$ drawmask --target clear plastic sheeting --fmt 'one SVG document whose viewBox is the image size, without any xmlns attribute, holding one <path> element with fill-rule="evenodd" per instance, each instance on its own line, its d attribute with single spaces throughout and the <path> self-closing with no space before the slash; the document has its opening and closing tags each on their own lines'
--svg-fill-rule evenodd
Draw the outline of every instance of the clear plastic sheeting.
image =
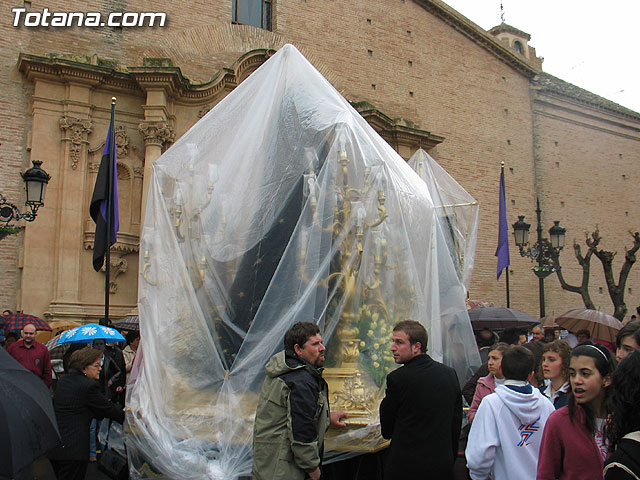
<svg viewBox="0 0 640 480">
<path fill-rule="evenodd" d="M 409 164 L 427 184 L 440 220 L 443 222 L 445 228 L 447 244 L 459 278 L 468 291 L 474 265 L 479 217 L 479 206 L 477 201 L 442 167 L 423 149 L 419 149 L 409 160 Z"/>
<path fill-rule="evenodd" d="M 347 429 L 330 429 L 325 444 L 325 462 L 385 448 L 379 429 L 378 406 L 384 394 L 385 375 L 396 366 L 389 350 L 393 324 L 408 317 L 422 322 L 429 331 L 429 354 L 456 369 L 462 382 L 480 362 L 465 306 L 465 291 L 448 247 L 448 230 L 428 186 L 294 47 L 287 44 L 207 114 L 153 164 L 141 246 L 139 301 L 142 353 L 137 356 L 127 404 L 127 442 L 134 478 L 233 479 L 251 474 L 253 420 L 267 360 L 283 348 L 284 333 L 295 321 L 317 321 L 329 348 L 323 377 L 328 381 L 331 407 L 349 412 Z"/>
</svg>

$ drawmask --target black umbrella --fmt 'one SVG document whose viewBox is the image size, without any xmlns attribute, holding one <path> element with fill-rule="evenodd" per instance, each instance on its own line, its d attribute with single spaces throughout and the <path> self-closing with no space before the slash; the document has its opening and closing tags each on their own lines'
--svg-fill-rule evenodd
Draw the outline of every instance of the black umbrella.
<svg viewBox="0 0 640 480">
<path fill-rule="evenodd" d="M 61 443 L 50 394 L 43 381 L 31 372 L 24 368 L 9 354 L 4 349 L 0 349 L 0 476 L 12 478 L 21 470 L 30 465 L 33 461 Z"/>
<path fill-rule="evenodd" d="M 131 315 L 133 316 L 128 316 L 121 319 L 117 321 L 113 322 L 111 326 L 119 330 L 134 331 L 139 331 L 139 315 Z"/>
<path fill-rule="evenodd" d="M 540 323 L 539 320 L 522 311 L 516 309 L 503 307 L 488 307 L 467 310 L 474 329 L 481 329 L 483 328 L 494 329 L 514 327 L 528 327 Z"/>
</svg>

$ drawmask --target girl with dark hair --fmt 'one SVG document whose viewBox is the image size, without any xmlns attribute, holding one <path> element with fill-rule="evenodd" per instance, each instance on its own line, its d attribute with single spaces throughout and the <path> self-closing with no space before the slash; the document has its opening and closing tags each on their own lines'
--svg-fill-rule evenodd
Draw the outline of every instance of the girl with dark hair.
<svg viewBox="0 0 640 480">
<path fill-rule="evenodd" d="M 602 345 L 584 344 L 576 347 L 571 354 L 569 373 L 571 388 L 567 405 L 555 411 L 548 419 L 544 429 L 539 455 L 537 480 L 602 480 L 602 471 L 608 452 L 603 430 L 606 413 L 606 400 L 608 387 L 611 383 L 611 376 L 615 368 L 615 360 L 612 352 Z"/>
<path fill-rule="evenodd" d="M 634 334 L 640 330 L 640 321 L 631 321 L 618 331 L 616 338 L 616 359 L 620 362 L 629 354 L 640 346 L 635 339 Z"/>
<path fill-rule="evenodd" d="M 544 345 L 543 352 L 542 370 L 544 377 L 544 383 L 540 390 L 554 405 L 555 409 L 559 409 L 567 404 L 570 389 L 569 374 L 571 348 L 567 342 L 563 340 L 556 340 Z"/>
<path fill-rule="evenodd" d="M 609 390 L 608 404 L 610 412 L 610 416 L 605 429 L 607 438 L 609 442 L 609 449 L 613 452 L 607 461 L 604 470 L 604 480 L 617 480 L 640 479 L 640 410 L 638 406 L 640 402 L 640 349 L 636 349 L 623 360 L 612 375 L 612 384 Z"/>
</svg>

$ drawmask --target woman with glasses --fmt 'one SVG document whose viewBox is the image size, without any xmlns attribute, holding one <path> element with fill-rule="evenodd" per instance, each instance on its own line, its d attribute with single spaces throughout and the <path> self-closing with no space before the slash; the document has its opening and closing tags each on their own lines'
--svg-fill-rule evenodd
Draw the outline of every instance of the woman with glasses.
<svg viewBox="0 0 640 480">
<path fill-rule="evenodd" d="M 101 392 L 98 381 L 101 369 L 101 358 L 103 354 L 100 350 L 87 347 L 72 353 L 68 366 L 69 374 L 62 377 L 58 384 L 54 398 L 54 408 L 63 445 L 55 449 L 49 456 L 57 476 L 58 480 L 81 480 L 85 478 L 89 457 L 90 425 L 92 417 L 100 419 L 106 417 L 121 423 L 124 421 L 124 412 L 119 406 L 113 403 Z"/>
</svg>

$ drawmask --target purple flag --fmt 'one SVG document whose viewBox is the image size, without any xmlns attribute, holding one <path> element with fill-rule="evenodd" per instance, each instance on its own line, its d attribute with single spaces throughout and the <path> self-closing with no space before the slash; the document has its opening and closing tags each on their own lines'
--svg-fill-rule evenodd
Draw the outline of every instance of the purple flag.
<svg viewBox="0 0 640 480">
<path fill-rule="evenodd" d="M 93 266 L 95 271 L 99 271 L 103 267 L 105 253 L 110 246 L 116 243 L 119 226 L 117 176 L 117 158 L 115 145 L 114 122 L 114 108 L 112 107 L 110 124 L 104 149 L 90 205 L 90 214 L 96 225 L 93 255 Z M 108 221 L 109 211 L 111 215 L 111 222 Z M 109 225 L 110 231 L 108 235 Z"/>
<path fill-rule="evenodd" d="M 504 171 L 502 169 L 500 179 L 499 213 L 499 224 L 498 245 L 495 254 L 497 258 L 497 279 L 499 279 L 502 271 L 510 265 L 509 249 L 508 242 L 509 233 L 506 212 L 505 192 L 504 175 Z"/>
</svg>

